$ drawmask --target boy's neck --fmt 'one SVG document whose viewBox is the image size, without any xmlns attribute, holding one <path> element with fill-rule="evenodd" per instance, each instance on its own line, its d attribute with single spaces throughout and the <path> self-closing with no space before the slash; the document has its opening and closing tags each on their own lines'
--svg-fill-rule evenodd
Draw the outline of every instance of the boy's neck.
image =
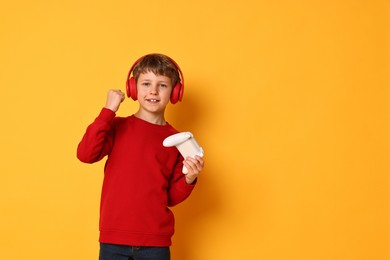
<svg viewBox="0 0 390 260">
<path fill-rule="evenodd" d="M 163 114 L 152 114 L 143 112 L 139 110 L 134 114 L 134 115 L 138 118 L 153 124 L 160 125 L 166 125 L 166 121 Z"/>
</svg>

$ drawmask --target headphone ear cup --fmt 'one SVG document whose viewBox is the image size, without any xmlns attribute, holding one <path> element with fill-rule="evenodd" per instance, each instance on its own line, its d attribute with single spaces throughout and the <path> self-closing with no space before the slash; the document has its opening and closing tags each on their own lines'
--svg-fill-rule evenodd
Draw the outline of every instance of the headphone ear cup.
<svg viewBox="0 0 390 260">
<path fill-rule="evenodd" d="M 127 96 L 132 98 L 133 100 L 137 100 L 137 90 L 136 81 L 134 77 L 128 78 L 126 86 Z"/>
<path fill-rule="evenodd" d="M 180 83 L 180 89 L 178 97 L 178 101 L 182 101 L 184 90 L 184 85 Z"/>
<path fill-rule="evenodd" d="M 126 93 L 127 97 L 130 97 L 131 93 L 130 92 L 130 82 L 129 77 L 126 81 Z"/>
<path fill-rule="evenodd" d="M 181 83 L 180 82 L 176 84 L 172 91 L 170 99 L 171 103 L 173 104 L 177 103 L 177 102 L 182 100 L 183 92 L 183 88 Z"/>
</svg>

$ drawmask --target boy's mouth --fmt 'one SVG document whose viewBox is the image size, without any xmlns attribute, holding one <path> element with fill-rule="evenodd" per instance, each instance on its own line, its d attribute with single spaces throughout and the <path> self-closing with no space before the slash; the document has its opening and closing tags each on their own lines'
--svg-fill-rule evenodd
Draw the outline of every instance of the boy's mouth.
<svg viewBox="0 0 390 260">
<path fill-rule="evenodd" d="M 155 103 L 159 102 L 159 100 L 155 99 L 146 99 L 148 102 Z"/>
</svg>

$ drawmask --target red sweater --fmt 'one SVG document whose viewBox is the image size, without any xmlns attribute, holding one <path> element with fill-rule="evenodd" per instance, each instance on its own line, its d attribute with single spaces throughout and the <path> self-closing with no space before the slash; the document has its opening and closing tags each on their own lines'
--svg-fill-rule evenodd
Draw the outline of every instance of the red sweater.
<svg viewBox="0 0 390 260">
<path fill-rule="evenodd" d="M 100 218 L 100 242 L 105 243 L 139 246 L 170 246 L 172 236 L 174 232 L 174 216 L 168 207 L 176 205 L 186 199 L 190 194 L 195 185 L 188 185 L 182 172 L 183 158 L 175 147 L 166 148 L 162 144 L 163 140 L 167 137 L 178 132 L 169 124 L 163 126 L 152 124 L 134 116 L 126 117 L 115 117 L 115 113 L 108 109 L 103 108 L 99 115 L 87 129 L 77 149 L 77 158 L 86 163 L 94 163 L 108 155 L 104 170 L 104 178 L 101 197 Z"/>
</svg>

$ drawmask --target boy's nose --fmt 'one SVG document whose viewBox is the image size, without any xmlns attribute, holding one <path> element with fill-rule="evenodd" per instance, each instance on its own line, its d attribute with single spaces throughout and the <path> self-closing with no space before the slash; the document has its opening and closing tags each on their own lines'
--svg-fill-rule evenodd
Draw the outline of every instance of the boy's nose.
<svg viewBox="0 0 390 260">
<path fill-rule="evenodd" d="M 158 91 L 157 86 L 151 86 L 150 91 L 150 93 L 156 94 Z"/>
</svg>

